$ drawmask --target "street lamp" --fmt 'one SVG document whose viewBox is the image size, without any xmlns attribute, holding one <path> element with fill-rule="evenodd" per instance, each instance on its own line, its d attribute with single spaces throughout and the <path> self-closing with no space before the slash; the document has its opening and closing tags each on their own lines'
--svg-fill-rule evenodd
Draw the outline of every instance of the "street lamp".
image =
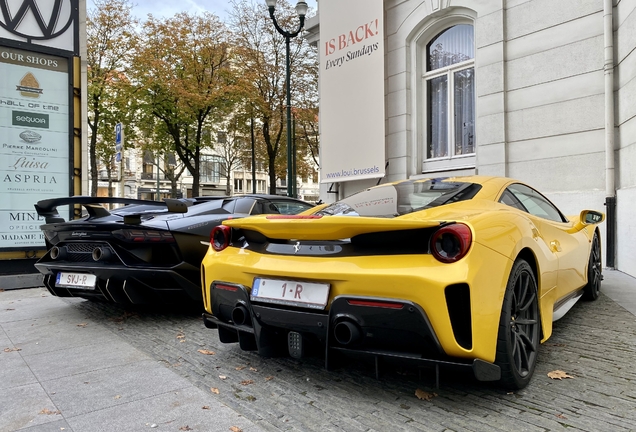
<svg viewBox="0 0 636 432">
<path fill-rule="evenodd" d="M 304 26 L 304 22 L 308 7 L 305 1 L 298 1 L 295 9 L 299 18 L 299 26 L 295 32 L 288 32 L 282 29 L 278 24 L 274 14 L 277 0 L 266 0 L 267 7 L 271 18 L 277 31 L 285 37 L 286 49 L 286 109 L 287 131 L 287 196 L 294 196 L 295 184 L 296 179 L 293 178 L 292 145 L 291 105 L 290 86 L 290 39 L 296 37 L 300 32 Z"/>
</svg>

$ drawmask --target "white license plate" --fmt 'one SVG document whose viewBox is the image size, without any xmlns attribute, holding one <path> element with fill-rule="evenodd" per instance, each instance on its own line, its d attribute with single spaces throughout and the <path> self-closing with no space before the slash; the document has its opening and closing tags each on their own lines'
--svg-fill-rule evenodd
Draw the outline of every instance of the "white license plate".
<svg viewBox="0 0 636 432">
<path fill-rule="evenodd" d="M 58 287 L 79 288 L 88 289 L 95 289 L 96 281 L 96 276 L 91 274 L 61 272 L 57 274 L 56 283 L 55 285 Z"/>
<path fill-rule="evenodd" d="M 255 278 L 251 293 L 251 300 L 272 303 L 320 309 L 324 309 L 328 301 L 330 285 L 322 283 L 315 283 L 300 281 Z"/>
</svg>

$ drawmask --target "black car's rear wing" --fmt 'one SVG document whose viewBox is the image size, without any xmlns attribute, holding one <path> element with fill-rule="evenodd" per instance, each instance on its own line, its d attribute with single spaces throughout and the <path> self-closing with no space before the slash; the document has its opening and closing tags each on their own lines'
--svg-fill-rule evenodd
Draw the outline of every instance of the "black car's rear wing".
<svg viewBox="0 0 636 432">
<path fill-rule="evenodd" d="M 184 199 L 166 199 L 162 202 L 116 197 L 103 197 L 75 196 L 73 197 L 54 198 L 39 201 L 35 204 L 35 208 L 39 216 L 44 216 L 46 223 L 56 223 L 65 222 L 65 218 L 61 217 L 57 210 L 57 206 L 70 205 L 82 205 L 86 210 L 90 218 L 109 216 L 112 213 L 100 204 L 114 204 L 135 205 L 154 206 L 159 207 L 158 212 L 186 213 L 191 201 Z M 148 215 L 147 211 L 137 213 L 128 213 L 123 216 L 126 223 L 140 223 L 141 215 Z"/>
</svg>

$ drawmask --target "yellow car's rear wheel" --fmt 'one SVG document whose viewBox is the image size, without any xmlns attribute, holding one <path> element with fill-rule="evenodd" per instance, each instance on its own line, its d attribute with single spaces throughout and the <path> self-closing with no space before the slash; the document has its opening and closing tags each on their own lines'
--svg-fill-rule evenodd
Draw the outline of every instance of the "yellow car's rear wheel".
<svg viewBox="0 0 636 432">
<path fill-rule="evenodd" d="M 588 266 L 588 282 L 584 289 L 583 299 L 588 300 L 596 300 L 600 293 L 602 277 L 602 272 L 601 253 L 599 235 L 595 232 L 592 242 L 592 246 Z"/>
<path fill-rule="evenodd" d="M 540 337 L 540 326 L 536 278 L 530 265 L 524 259 L 518 259 L 513 266 L 506 289 L 499 326 L 496 358 L 495 363 L 501 367 L 501 385 L 509 389 L 522 389 L 529 383 L 535 368 Z"/>
</svg>

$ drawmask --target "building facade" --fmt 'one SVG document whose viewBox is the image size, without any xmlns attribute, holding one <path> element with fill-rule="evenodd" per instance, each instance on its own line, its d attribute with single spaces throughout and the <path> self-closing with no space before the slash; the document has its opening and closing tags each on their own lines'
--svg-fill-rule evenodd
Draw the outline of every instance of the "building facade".
<svg viewBox="0 0 636 432">
<path fill-rule="evenodd" d="M 604 243 L 611 246 L 612 228 L 615 235 L 614 246 L 604 254 L 615 261 L 607 264 L 636 277 L 636 252 L 631 245 L 636 239 L 636 230 L 630 216 L 636 207 L 636 103 L 636 37 L 636 1 L 628 0 L 384 0 L 384 86 L 386 181 L 409 178 L 471 174 L 508 176 L 527 182 L 543 192 L 568 215 L 586 208 L 606 211 Z M 370 180 L 323 184 L 321 195 L 327 201 L 337 197 L 325 191 L 337 189 L 339 196 L 345 196 L 377 182 Z M 320 46 L 320 19 L 320 2 L 318 12 L 308 23 L 309 41 Z M 321 121 L 321 129 L 330 127 Z"/>
</svg>

